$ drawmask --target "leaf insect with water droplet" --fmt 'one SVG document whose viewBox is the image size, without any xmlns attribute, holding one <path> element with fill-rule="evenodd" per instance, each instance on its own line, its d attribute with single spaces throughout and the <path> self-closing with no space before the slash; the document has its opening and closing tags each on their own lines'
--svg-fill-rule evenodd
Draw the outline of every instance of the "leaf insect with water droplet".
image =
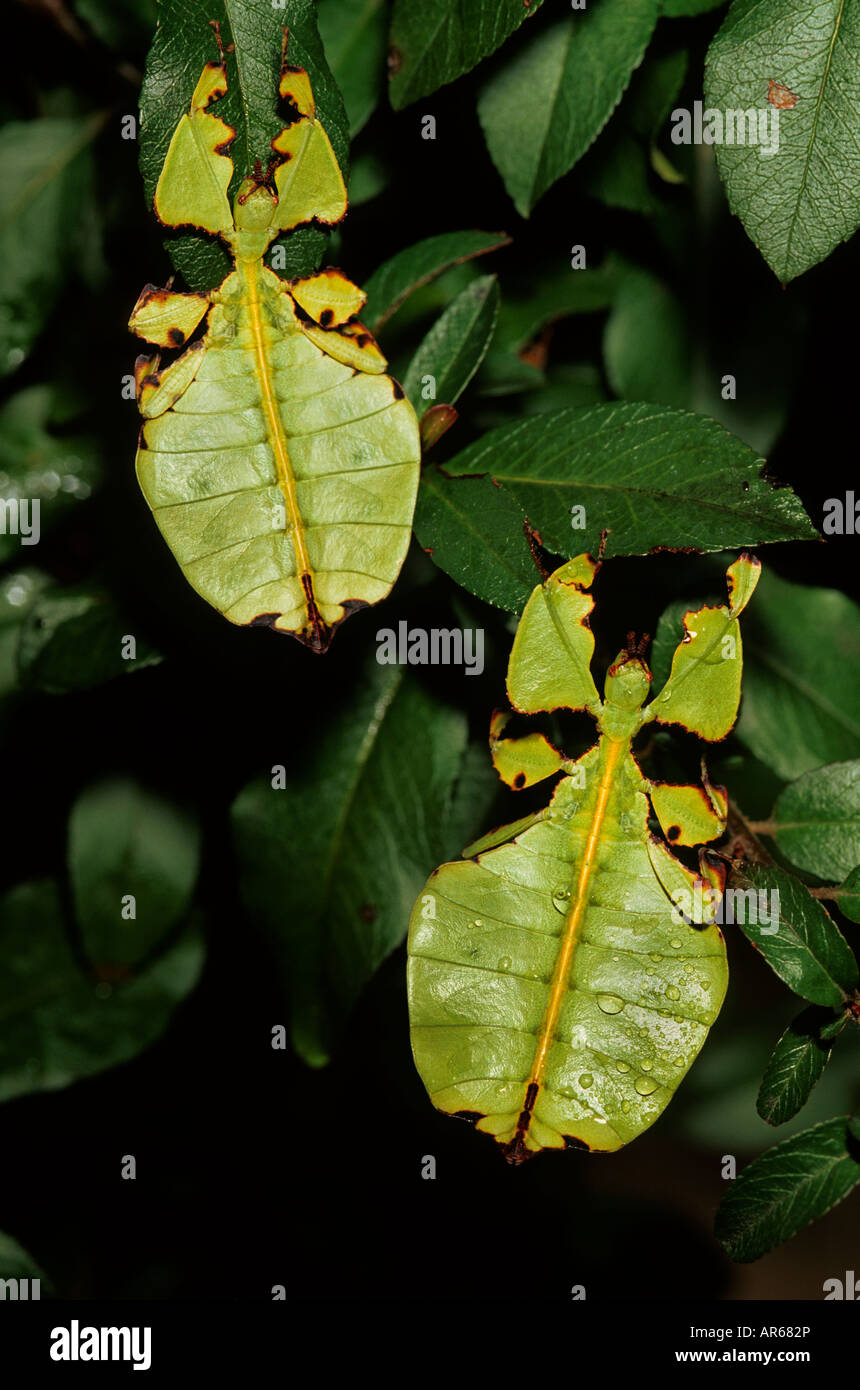
<svg viewBox="0 0 860 1390">
<path fill-rule="evenodd" d="M 728 603 L 687 613 L 666 685 L 650 702 L 651 673 L 639 650 L 629 644 L 609 667 L 602 700 L 592 677 L 591 586 L 599 564 L 585 554 L 562 565 L 534 590 L 523 611 L 509 661 L 506 690 L 513 710 L 525 716 L 563 709 L 588 711 L 597 722 L 599 741 L 574 762 L 539 733 L 504 737 L 509 715 L 494 715 L 490 738 L 492 760 L 503 781 L 519 789 L 562 773 L 548 806 L 477 841 L 431 875 L 418 901 L 434 898 L 434 917 L 413 910 L 409 933 L 408 991 L 413 1054 L 432 1101 L 443 1112 L 472 1119 L 516 1164 L 538 1150 L 576 1147 L 611 1152 L 630 1142 L 658 1118 L 702 1046 L 722 1004 L 727 984 L 725 945 L 715 919 L 725 880 L 724 861 L 702 847 L 696 874 L 669 847 L 705 845 L 724 833 L 727 793 L 706 778 L 699 786 L 656 782 L 644 777 L 632 752 L 632 739 L 650 722 L 680 726 L 711 742 L 724 738 L 735 723 L 740 698 L 742 655 L 738 618 L 756 588 L 760 562 L 744 553 L 728 570 Z M 649 827 L 649 806 L 663 837 Z"/>
<path fill-rule="evenodd" d="M 264 625 L 293 634 L 318 653 L 326 650 L 336 627 L 355 610 L 387 596 L 408 550 L 421 456 L 417 418 L 372 336 L 357 318 L 366 296 L 336 268 L 303 279 L 284 282 L 262 262 L 270 243 L 283 233 L 313 221 L 331 228 L 347 213 L 347 190 L 326 132 L 317 118 L 311 84 L 306 70 L 287 64 L 285 51 L 278 91 L 290 112 L 264 172 L 261 158 L 240 185 L 231 207 L 227 194 L 235 170 L 229 152 L 236 131 L 210 109 L 227 90 L 226 58 L 207 63 L 171 140 L 155 193 L 155 213 L 167 228 L 188 227 L 223 239 L 235 265 L 217 290 L 188 294 L 146 285 L 131 316 L 130 329 L 159 348 L 185 349 L 166 366 L 158 353 L 137 358 L 135 376 L 142 427 L 136 465 L 140 486 L 164 536 L 193 588 L 234 624 Z M 204 322 L 203 336 L 188 341 Z"/>
</svg>

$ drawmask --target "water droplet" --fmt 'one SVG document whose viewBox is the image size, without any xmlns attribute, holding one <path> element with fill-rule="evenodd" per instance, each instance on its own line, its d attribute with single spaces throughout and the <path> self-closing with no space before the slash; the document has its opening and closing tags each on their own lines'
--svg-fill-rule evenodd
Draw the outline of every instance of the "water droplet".
<svg viewBox="0 0 860 1390">
<path fill-rule="evenodd" d="M 668 986 L 666 990 L 666 996 L 673 1001 L 680 999 L 680 992 L 678 988 L 674 986 Z"/>
<path fill-rule="evenodd" d="M 641 1061 L 640 1065 L 643 1071 L 650 1071 L 653 1066 L 653 1062 L 648 1059 Z"/>
<path fill-rule="evenodd" d="M 617 1071 L 620 1073 L 627 1073 L 630 1069 L 629 1064 L 622 1060 L 620 1060 L 616 1063 Z"/>
<path fill-rule="evenodd" d="M 656 974 L 656 970 L 652 967 L 648 967 L 645 972 L 647 976 L 653 976 Z"/>
<path fill-rule="evenodd" d="M 678 939 L 674 939 L 670 942 L 672 949 L 678 950 L 682 947 L 682 942 Z"/>
<path fill-rule="evenodd" d="M 628 1114 L 631 1108 L 631 1104 L 629 1100 L 624 1100 L 621 1105 L 621 1111 Z"/>
<path fill-rule="evenodd" d="M 510 957 L 504 956 L 498 961 L 497 968 L 500 972 L 505 972 L 511 969 L 512 962 Z"/>
<path fill-rule="evenodd" d="M 481 919 L 475 919 L 472 923 L 472 927 L 480 928 L 483 924 Z"/>
<path fill-rule="evenodd" d="M 643 1096 L 651 1095 L 657 1089 L 658 1083 L 652 1078 L 645 1076 L 641 1076 L 635 1080 L 634 1087 L 637 1093 Z"/>
<path fill-rule="evenodd" d="M 702 990 L 710 990 L 711 986 L 711 980 L 702 980 L 700 982 Z"/>
<path fill-rule="evenodd" d="M 686 1059 L 682 1056 L 681 1056 L 674 1059 L 673 1065 L 676 1067 L 684 1067 L 686 1063 Z"/>
<path fill-rule="evenodd" d="M 568 909 L 570 900 L 570 890 L 563 888 L 555 888 L 552 893 L 552 901 L 555 908 L 562 913 L 566 913 Z"/>
<path fill-rule="evenodd" d="M 624 1007 L 624 1001 L 615 996 L 602 994 L 597 996 L 597 1003 L 600 1010 L 606 1014 L 611 1015 L 620 1013 Z"/>
<path fill-rule="evenodd" d="M 658 953 L 653 952 L 649 954 L 649 958 L 653 963 L 658 963 L 664 958 Z"/>
<path fill-rule="evenodd" d="M 583 1073 L 579 1078 L 579 1083 L 581 1087 L 586 1088 L 590 1087 L 593 1083 L 593 1075 L 589 1073 Z"/>
</svg>

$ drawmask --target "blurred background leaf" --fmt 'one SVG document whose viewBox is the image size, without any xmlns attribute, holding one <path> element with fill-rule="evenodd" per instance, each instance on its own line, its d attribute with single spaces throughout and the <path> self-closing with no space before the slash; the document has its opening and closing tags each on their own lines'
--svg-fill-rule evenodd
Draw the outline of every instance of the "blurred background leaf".
<svg viewBox="0 0 860 1390">
<path fill-rule="evenodd" d="M 74 802 L 69 819 L 68 860 L 75 914 L 87 957 L 98 965 L 138 965 L 187 911 L 199 866 L 199 829 L 194 820 L 160 797 L 130 780 L 109 780 L 91 786 Z"/>
<path fill-rule="evenodd" d="M 448 818 L 466 747 L 466 723 L 462 713 L 435 698 L 400 666 L 370 666 L 369 675 L 330 730 L 308 771 L 298 777 L 285 757 L 290 773 L 285 788 L 273 788 L 271 775 L 252 782 L 240 794 L 232 810 L 243 895 L 254 919 L 263 925 L 281 960 L 292 1003 L 293 1043 L 307 1062 L 318 1066 L 327 1061 L 339 1020 L 354 1004 L 362 988 L 390 951 L 404 939 L 413 900 L 431 867 L 462 847 L 449 840 Z"/>
<path fill-rule="evenodd" d="M 195 987 L 203 966 L 203 947 L 198 933 L 189 932 L 137 975 L 123 970 L 109 972 L 109 978 L 96 978 L 77 957 L 66 931 L 59 891 L 52 882 L 45 880 L 20 885 L 7 893 L 0 904 L 0 941 L 6 966 L 0 986 L 0 1010 L 7 1024 L 0 1038 L 0 1101 L 38 1090 L 54 1090 L 132 1058 L 164 1032 L 177 1005 Z M 115 922 L 117 958 L 121 958 L 125 923 Z"/>
</svg>

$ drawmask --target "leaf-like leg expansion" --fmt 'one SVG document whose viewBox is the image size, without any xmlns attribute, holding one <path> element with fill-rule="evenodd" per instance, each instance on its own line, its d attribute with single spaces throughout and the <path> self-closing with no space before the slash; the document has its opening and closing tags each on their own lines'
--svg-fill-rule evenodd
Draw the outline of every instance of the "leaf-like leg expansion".
<svg viewBox="0 0 860 1390">
<path fill-rule="evenodd" d="M 507 682 L 508 695 L 514 708 L 523 713 L 533 713 L 561 708 L 589 710 L 596 714 L 602 706 L 590 670 L 594 647 L 594 637 L 588 625 L 588 617 L 595 605 L 589 591 L 598 566 L 592 558 L 584 555 L 575 558 L 555 571 L 544 583 L 536 587 L 525 606 L 513 644 Z"/>
<path fill-rule="evenodd" d="M 518 820 L 499 827 L 467 845 L 462 852 L 462 858 L 470 859 L 510 841 L 523 832 L 546 818 L 548 811 L 544 808 Z"/>
<path fill-rule="evenodd" d="M 171 140 L 155 193 L 155 212 L 163 224 L 170 226 L 193 226 L 209 232 L 225 235 L 233 231 L 233 219 L 227 195 L 234 168 L 232 160 L 225 152 L 235 138 L 235 130 L 224 121 L 208 112 L 208 105 L 227 92 L 226 67 L 223 62 L 206 64 L 193 94 L 189 113 L 182 116 Z"/>
<path fill-rule="evenodd" d="M 289 288 L 293 298 L 305 313 L 324 329 L 339 327 L 357 314 L 366 302 L 366 294 L 337 269 L 328 268 L 311 277 L 291 282 Z"/>
<path fill-rule="evenodd" d="M 669 680 L 643 713 L 642 724 L 655 719 L 660 723 L 677 724 L 710 741 L 722 740 L 735 723 L 740 699 L 742 648 L 738 617 L 753 594 L 760 572 L 760 561 L 744 554 L 728 569 L 729 604 L 714 608 L 707 606 L 684 615 L 684 635 L 674 654 Z"/>
<path fill-rule="evenodd" d="M 375 374 L 384 372 L 388 363 L 369 331 L 359 323 L 348 323 L 335 330 L 327 330 L 300 322 L 300 329 L 310 341 L 335 360 L 353 368 L 357 371 Z"/>
<path fill-rule="evenodd" d="M 509 715 L 503 711 L 496 711 L 491 720 L 489 741 L 492 761 L 502 781 L 517 790 L 531 786 L 561 771 L 565 765 L 564 754 L 550 743 L 542 734 L 534 732 L 519 738 L 502 738 L 502 732 L 509 719 Z"/>
<path fill-rule="evenodd" d="M 649 797 L 660 826 L 667 839 L 674 845 L 689 846 L 704 844 L 721 836 L 725 830 L 728 804 L 725 788 L 713 785 L 706 779 L 703 786 L 654 782 L 648 784 Z"/>
<path fill-rule="evenodd" d="M 678 922 L 700 926 L 707 926 L 714 923 L 720 896 L 719 892 L 715 891 L 716 880 L 712 873 L 709 861 L 705 861 L 708 869 L 698 876 L 682 864 L 655 836 L 649 836 L 647 845 L 648 853 L 654 872 L 672 904 L 671 911 Z M 701 855 L 699 867 L 704 867 Z"/>
<path fill-rule="evenodd" d="M 190 345 L 184 353 L 164 369 L 160 370 L 160 356 L 148 357 L 144 355 L 137 357 L 135 364 L 135 376 L 138 406 L 141 414 L 146 420 L 165 414 L 185 392 L 195 377 L 203 358 L 205 346 L 202 340 Z M 142 437 L 146 441 L 145 429 Z"/>
<path fill-rule="evenodd" d="M 302 68 L 284 65 L 278 89 L 282 98 L 292 104 L 298 115 L 296 120 L 281 131 L 271 142 L 273 150 L 284 158 L 273 173 L 279 201 L 272 228 L 283 231 L 314 220 L 331 227 L 342 219 L 347 210 L 347 193 L 338 162 L 324 128 L 316 119 L 315 106 L 307 73 Z"/>
<path fill-rule="evenodd" d="M 141 293 L 129 321 L 129 329 L 146 341 L 165 347 L 182 347 L 197 328 L 210 306 L 210 295 L 203 293 L 180 293 L 147 284 Z"/>
</svg>

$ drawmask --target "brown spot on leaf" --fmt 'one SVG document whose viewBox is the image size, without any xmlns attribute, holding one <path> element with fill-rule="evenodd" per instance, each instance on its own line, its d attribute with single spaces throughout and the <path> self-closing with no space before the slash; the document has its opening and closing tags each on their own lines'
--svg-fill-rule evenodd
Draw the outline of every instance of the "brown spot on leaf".
<svg viewBox="0 0 860 1390">
<path fill-rule="evenodd" d="M 326 328 L 330 327 L 334 319 L 334 311 L 328 307 L 322 311 L 319 318 L 320 327 Z"/>
<path fill-rule="evenodd" d="M 185 341 L 185 335 L 182 330 L 174 327 L 168 330 L 168 337 L 171 345 L 175 347 L 181 347 Z"/>
<path fill-rule="evenodd" d="M 525 773 L 521 772 L 515 775 L 512 785 L 515 789 L 520 789 L 525 785 L 526 779 Z"/>
<path fill-rule="evenodd" d="M 378 909 L 373 904 L 363 904 L 359 910 L 359 915 L 362 921 L 368 924 L 374 923 L 378 915 Z"/>
<path fill-rule="evenodd" d="M 389 78 L 395 76 L 400 70 L 402 66 L 402 53 L 396 46 L 390 45 L 387 56 L 387 67 Z"/>
<path fill-rule="evenodd" d="M 791 109 L 796 105 L 799 98 L 787 87 L 769 78 L 768 85 L 768 102 L 775 108 L 780 110 Z"/>
<path fill-rule="evenodd" d="M 680 834 L 680 827 L 677 825 L 673 825 L 667 829 L 667 838 L 671 841 L 676 840 Z"/>
</svg>

